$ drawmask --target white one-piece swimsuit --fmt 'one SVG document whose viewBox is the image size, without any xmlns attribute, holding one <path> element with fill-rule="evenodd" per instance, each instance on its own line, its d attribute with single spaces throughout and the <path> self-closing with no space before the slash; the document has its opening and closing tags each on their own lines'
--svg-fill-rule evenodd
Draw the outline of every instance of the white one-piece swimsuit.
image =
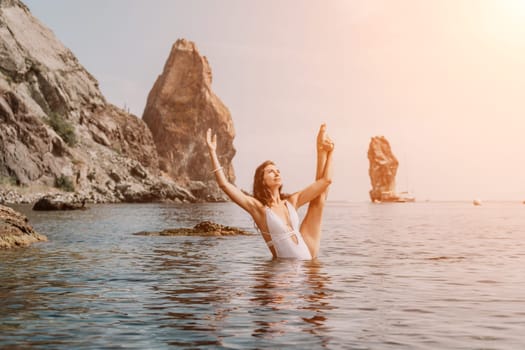
<svg viewBox="0 0 525 350">
<path fill-rule="evenodd" d="M 287 206 L 292 227 L 291 231 L 284 221 L 268 207 L 266 207 L 266 219 L 271 241 L 267 241 L 268 247 L 274 246 L 278 258 L 312 259 L 310 252 L 299 230 L 299 218 L 297 212 L 291 203 L 285 201 L 286 206 Z M 294 234 L 297 239 L 297 244 L 293 238 Z"/>
</svg>

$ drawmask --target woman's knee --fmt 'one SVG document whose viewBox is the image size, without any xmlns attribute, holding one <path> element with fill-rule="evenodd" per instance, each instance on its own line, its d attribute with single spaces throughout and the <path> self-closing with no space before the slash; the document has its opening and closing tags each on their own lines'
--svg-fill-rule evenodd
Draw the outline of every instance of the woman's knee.
<svg viewBox="0 0 525 350">
<path fill-rule="evenodd" d="M 310 202 L 309 207 L 318 208 L 323 208 L 326 200 L 326 195 L 327 194 L 323 193 Z"/>
</svg>

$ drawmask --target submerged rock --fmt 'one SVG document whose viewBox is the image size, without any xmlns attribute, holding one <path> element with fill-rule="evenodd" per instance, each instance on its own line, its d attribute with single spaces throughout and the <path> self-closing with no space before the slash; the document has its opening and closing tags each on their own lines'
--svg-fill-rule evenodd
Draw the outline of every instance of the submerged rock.
<svg viewBox="0 0 525 350">
<path fill-rule="evenodd" d="M 38 241 L 47 241 L 47 237 L 36 232 L 28 222 L 27 217 L 16 211 L 8 207 L 0 205 L 0 248 L 7 248 L 22 247 Z"/>
<path fill-rule="evenodd" d="M 162 231 L 156 232 L 150 232 L 144 231 L 136 233 L 134 235 L 153 236 L 224 236 L 247 235 L 253 235 L 250 232 L 242 230 L 238 228 L 229 226 L 225 226 L 220 224 L 209 221 L 205 221 L 198 224 L 192 228 L 179 228 L 167 229 Z"/>
</svg>

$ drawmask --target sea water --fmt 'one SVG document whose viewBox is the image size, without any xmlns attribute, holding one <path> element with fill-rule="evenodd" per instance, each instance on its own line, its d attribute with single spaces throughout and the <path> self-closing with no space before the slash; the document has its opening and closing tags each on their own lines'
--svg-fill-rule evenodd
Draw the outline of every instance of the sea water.
<svg viewBox="0 0 525 350">
<path fill-rule="evenodd" d="M 433 202 L 384 204 L 329 202 L 325 209 L 320 257 L 313 261 L 274 260 L 246 214 L 232 203 L 208 204 L 145 204 L 95 205 L 84 211 L 64 212 L 33 212 L 26 206 L 15 207 L 26 214 L 36 230 L 48 236 L 49 242 L 36 244 L 28 248 L 0 251 L 0 349 L 165 349 L 169 348 L 282 349 L 517 349 L 525 347 L 525 206 L 517 202 L 486 202 L 480 207 L 467 202 Z M 233 237 L 171 237 L 137 236 L 132 233 L 178 227 L 191 227 L 204 219 L 249 230 L 254 235 Z"/>
</svg>

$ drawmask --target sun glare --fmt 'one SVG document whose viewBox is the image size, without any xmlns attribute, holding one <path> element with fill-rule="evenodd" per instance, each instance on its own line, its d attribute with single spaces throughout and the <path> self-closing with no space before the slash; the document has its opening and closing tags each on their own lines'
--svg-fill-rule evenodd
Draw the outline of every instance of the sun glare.
<svg viewBox="0 0 525 350">
<path fill-rule="evenodd" d="M 525 45 L 525 0 L 491 0 L 486 3 L 484 18 L 485 17 L 484 24 L 488 34 L 498 40 L 506 42 L 506 43 L 520 46 Z"/>
</svg>

